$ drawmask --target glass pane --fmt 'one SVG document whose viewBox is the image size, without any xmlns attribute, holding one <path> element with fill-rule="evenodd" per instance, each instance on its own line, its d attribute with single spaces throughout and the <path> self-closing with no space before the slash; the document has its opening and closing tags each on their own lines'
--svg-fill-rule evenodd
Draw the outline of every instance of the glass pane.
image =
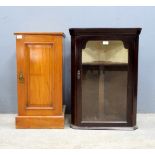
<svg viewBox="0 0 155 155">
<path fill-rule="evenodd" d="M 122 41 L 88 41 L 86 45 L 85 49 L 82 50 L 82 121 L 110 121 L 126 121 L 127 109 L 126 111 L 127 105 L 127 79 L 128 73 L 127 75 L 128 67 L 128 49 L 125 49 Z"/>
</svg>

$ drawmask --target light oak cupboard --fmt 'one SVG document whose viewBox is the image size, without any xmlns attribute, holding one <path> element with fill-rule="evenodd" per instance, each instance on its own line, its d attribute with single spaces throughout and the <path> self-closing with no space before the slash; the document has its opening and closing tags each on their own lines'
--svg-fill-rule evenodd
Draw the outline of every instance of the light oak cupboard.
<svg viewBox="0 0 155 155">
<path fill-rule="evenodd" d="M 62 33 L 35 33 L 21 32 L 19 33 L 15 33 L 16 37 L 16 49 L 17 71 L 17 77 L 18 99 L 18 115 L 16 118 L 16 128 L 64 128 L 64 109 L 62 102 L 62 62 L 63 46 L 63 42 L 65 35 Z"/>
</svg>

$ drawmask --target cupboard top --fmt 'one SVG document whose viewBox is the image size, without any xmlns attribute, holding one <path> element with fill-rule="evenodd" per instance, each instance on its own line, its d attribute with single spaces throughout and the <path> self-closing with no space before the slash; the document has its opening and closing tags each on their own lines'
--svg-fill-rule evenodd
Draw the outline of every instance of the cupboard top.
<svg viewBox="0 0 155 155">
<path fill-rule="evenodd" d="M 14 35 L 48 35 L 61 36 L 65 37 L 65 34 L 62 32 L 15 32 Z"/>
<path fill-rule="evenodd" d="M 124 35 L 139 35 L 141 31 L 141 28 L 70 28 L 69 31 L 71 35 L 71 36 L 82 35 L 106 35 L 104 34 L 112 35 L 116 34 L 117 36 L 117 34 L 121 35 L 119 34 Z"/>
</svg>

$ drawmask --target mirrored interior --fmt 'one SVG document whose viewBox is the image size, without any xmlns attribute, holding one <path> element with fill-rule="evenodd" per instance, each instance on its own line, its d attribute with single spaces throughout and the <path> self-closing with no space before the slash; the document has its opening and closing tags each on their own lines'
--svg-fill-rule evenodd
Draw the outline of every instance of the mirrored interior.
<svg viewBox="0 0 155 155">
<path fill-rule="evenodd" d="M 105 41 L 88 41 L 86 45 L 85 49 L 82 49 L 82 74 L 81 79 L 82 77 L 82 121 L 103 121 L 107 122 L 112 121 L 126 121 L 127 113 L 127 87 L 128 65 L 128 49 L 124 48 L 124 45 L 122 41 L 109 41 L 103 40 Z"/>
</svg>

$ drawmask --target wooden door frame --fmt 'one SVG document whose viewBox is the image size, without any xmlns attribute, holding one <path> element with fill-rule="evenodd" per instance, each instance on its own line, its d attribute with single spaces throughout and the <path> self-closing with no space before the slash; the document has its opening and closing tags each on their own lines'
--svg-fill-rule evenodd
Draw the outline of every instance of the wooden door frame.
<svg viewBox="0 0 155 155">
<path fill-rule="evenodd" d="M 18 90 L 18 112 L 20 116 L 44 116 L 55 115 L 59 115 L 63 113 L 62 108 L 62 102 L 58 104 L 56 100 L 55 103 L 56 107 L 27 107 L 27 85 L 27 75 L 28 77 L 27 68 L 27 54 L 25 54 L 26 52 L 26 45 L 30 44 L 43 45 L 49 44 L 53 46 L 53 50 L 57 55 L 58 58 L 60 55 L 59 61 L 61 62 L 60 65 L 62 65 L 62 52 L 57 51 L 59 50 L 62 51 L 59 46 L 59 43 L 62 43 L 62 37 L 58 36 L 53 37 L 53 36 L 50 37 L 54 39 L 48 39 L 48 41 L 46 41 L 46 39 L 40 39 L 43 41 L 37 40 L 39 36 L 33 35 L 32 38 L 36 37 L 35 41 L 28 41 L 30 40 L 25 38 L 28 37 L 28 38 L 32 35 L 30 34 L 24 34 L 22 38 L 23 39 L 17 40 L 17 79 L 18 79 L 19 75 L 18 74 L 19 73 L 21 69 L 24 75 L 25 79 L 24 83 L 20 83 L 20 82 L 21 81 L 17 80 Z M 62 83 L 61 85 L 62 79 L 62 71 L 60 70 L 59 76 L 61 76 L 61 81 L 59 82 L 61 86 L 60 94 L 61 92 L 62 94 Z M 43 37 L 47 35 L 45 35 L 39 35 L 42 38 Z M 57 73 L 58 71 L 58 67 L 60 67 L 61 66 L 57 65 Z M 21 56 L 23 61 L 19 60 L 21 59 Z M 22 47 L 22 51 L 21 49 L 18 49 Z M 58 76 L 55 74 L 54 74 L 54 76 Z M 56 77 L 54 79 L 57 81 Z M 62 98 L 62 95 L 59 97 Z M 55 57 L 54 60 L 56 60 Z M 20 61 L 20 66 L 19 64 Z M 35 39 L 31 39 L 33 40 Z M 20 47 L 19 45 L 20 43 Z M 19 95 L 20 94 L 22 95 Z M 21 96 L 23 97 L 20 97 Z"/>
</svg>

